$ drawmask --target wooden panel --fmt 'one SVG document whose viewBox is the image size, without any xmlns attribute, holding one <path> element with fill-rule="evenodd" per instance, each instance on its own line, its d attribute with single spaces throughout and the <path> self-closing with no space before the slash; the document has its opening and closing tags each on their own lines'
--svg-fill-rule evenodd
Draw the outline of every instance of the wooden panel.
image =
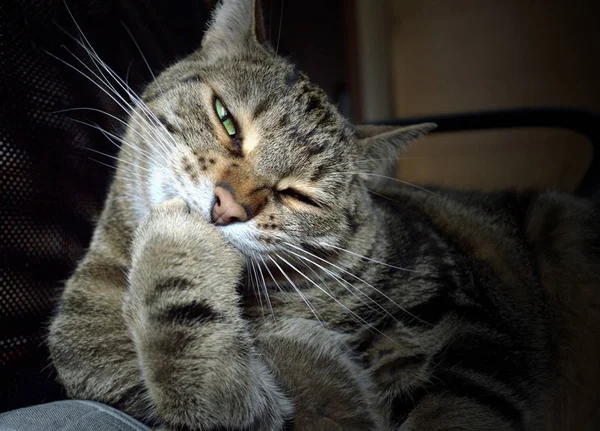
<svg viewBox="0 0 600 431">
<path fill-rule="evenodd" d="M 515 130 L 494 133 L 484 132 L 455 133 L 444 135 L 433 135 L 416 142 L 409 150 L 402 153 L 398 168 L 398 178 L 416 184 L 426 184 L 467 189 L 493 190 L 507 188 L 543 188 L 554 187 L 567 191 L 574 191 L 581 180 L 589 164 L 593 150 L 586 138 L 569 131 L 539 130 Z"/>
<path fill-rule="evenodd" d="M 392 60 L 394 73 L 395 115 L 400 116 L 534 105 L 576 105 L 600 110 L 600 62 L 595 58 L 600 50 L 600 33 L 598 29 L 600 2 L 593 0 L 566 1 L 528 0 L 483 1 L 479 0 L 440 1 L 436 0 L 394 0 L 392 4 L 393 15 Z"/>
<path fill-rule="evenodd" d="M 473 0 L 442 1 L 436 0 L 394 0 L 391 4 L 393 19 L 391 63 L 393 72 L 394 116 L 399 117 L 490 109 L 555 105 L 585 107 L 600 112 L 600 62 L 594 58 L 600 51 L 600 33 L 598 29 L 600 2 L 593 0 L 568 1 L 522 0 L 487 1 Z M 427 161 L 401 161 L 398 173 L 403 180 L 473 188 L 499 188 L 509 186 L 553 186 L 572 190 L 582 176 L 590 160 L 591 150 L 586 140 L 570 132 L 549 130 L 544 132 L 518 131 L 484 132 L 436 136 L 425 140 L 408 152 L 405 157 L 428 157 Z"/>
</svg>

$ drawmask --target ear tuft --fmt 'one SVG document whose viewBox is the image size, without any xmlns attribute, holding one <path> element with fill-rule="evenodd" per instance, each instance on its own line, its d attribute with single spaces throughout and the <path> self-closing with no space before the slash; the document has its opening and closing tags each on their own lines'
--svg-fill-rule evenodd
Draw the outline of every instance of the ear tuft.
<svg viewBox="0 0 600 431">
<path fill-rule="evenodd" d="M 405 148 L 411 142 L 425 135 L 433 130 L 438 126 L 434 123 L 422 123 L 404 127 L 400 127 L 388 125 L 359 125 L 355 126 L 355 133 L 357 138 L 365 145 L 370 146 L 380 144 L 396 146 L 398 150 Z"/>
<path fill-rule="evenodd" d="M 363 125 L 355 126 L 355 136 L 357 137 L 361 155 L 364 160 L 361 164 L 361 171 L 364 172 L 363 179 L 367 180 L 371 185 L 377 186 L 381 186 L 385 177 L 394 177 L 400 150 L 406 149 L 412 142 L 424 136 L 438 126 L 433 123 L 422 123 L 405 127 L 401 127 L 384 125 Z"/>
<path fill-rule="evenodd" d="M 265 36 L 264 22 L 260 0 L 221 0 L 217 5 L 212 15 L 212 19 L 203 39 L 201 48 L 204 53 L 218 54 L 229 53 L 242 49 L 248 41 L 253 41 L 259 44 L 263 44 L 266 41 Z"/>
</svg>

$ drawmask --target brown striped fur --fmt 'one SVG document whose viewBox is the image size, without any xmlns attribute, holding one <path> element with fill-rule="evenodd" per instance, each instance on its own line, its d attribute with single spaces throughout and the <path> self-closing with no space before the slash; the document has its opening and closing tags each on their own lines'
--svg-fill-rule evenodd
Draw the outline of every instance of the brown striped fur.
<svg viewBox="0 0 600 431">
<path fill-rule="evenodd" d="M 598 204 L 557 192 L 472 193 L 390 186 L 381 175 L 402 147 L 434 127 L 426 124 L 404 128 L 352 126 L 343 119 L 318 87 L 263 41 L 260 10 L 252 0 L 224 0 L 218 8 L 200 50 L 165 70 L 149 87 L 131 115 L 119 155 L 118 168 L 89 249 L 65 287 L 49 336 L 52 359 L 69 396 L 110 403 L 159 429 L 170 430 L 540 430 L 585 430 L 598 406 L 600 379 L 600 210 Z M 249 220 L 222 226 L 210 223 L 216 186 L 224 187 L 245 209 Z M 235 121 L 236 135 L 229 136 L 214 111 L 215 96 L 222 100 Z"/>
</svg>

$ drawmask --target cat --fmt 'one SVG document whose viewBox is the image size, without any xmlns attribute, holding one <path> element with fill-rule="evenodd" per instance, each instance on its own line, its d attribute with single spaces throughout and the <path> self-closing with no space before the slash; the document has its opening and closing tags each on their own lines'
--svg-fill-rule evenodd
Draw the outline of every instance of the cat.
<svg viewBox="0 0 600 431">
<path fill-rule="evenodd" d="M 403 128 L 350 125 L 328 101 L 326 95 L 289 61 L 278 56 L 265 40 L 260 7 L 252 0 L 223 0 L 217 7 L 199 50 L 160 73 L 135 103 L 122 141 L 116 173 L 87 253 L 67 282 L 49 331 L 50 357 L 69 396 L 112 404 L 159 430 L 535 430 L 582 429 L 594 413 L 600 376 L 600 209 L 598 204 L 557 192 L 507 192 L 485 193 L 419 189 L 411 186 L 376 189 L 382 165 L 435 126 L 427 123 Z"/>
</svg>

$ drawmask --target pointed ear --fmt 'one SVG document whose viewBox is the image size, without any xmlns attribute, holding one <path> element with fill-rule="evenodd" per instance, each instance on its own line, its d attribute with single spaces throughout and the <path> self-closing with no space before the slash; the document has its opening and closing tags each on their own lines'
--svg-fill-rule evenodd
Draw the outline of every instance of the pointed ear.
<svg viewBox="0 0 600 431">
<path fill-rule="evenodd" d="M 261 0 L 221 0 L 218 4 L 213 12 L 212 18 L 209 27 L 204 36 L 201 47 L 202 53 L 220 54 L 234 52 L 243 48 L 248 41 L 253 41 L 259 44 L 266 42 L 261 4 Z"/>
<path fill-rule="evenodd" d="M 355 134 L 358 140 L 361 156 L 364 162 L 360 161 L 360 166 L 361 172 L 365 172 L 363 178 L 373 185 L 383 181 L 376 181 L 384 176 L 394 177 L 400 150 L 407 149 L 410 143 L 425 135 L 429 132 L 437 127 L 435 123 L 422 123 L 405 127 L 389 126 L 363 125 L 355 126 Z"/>
</svg>

